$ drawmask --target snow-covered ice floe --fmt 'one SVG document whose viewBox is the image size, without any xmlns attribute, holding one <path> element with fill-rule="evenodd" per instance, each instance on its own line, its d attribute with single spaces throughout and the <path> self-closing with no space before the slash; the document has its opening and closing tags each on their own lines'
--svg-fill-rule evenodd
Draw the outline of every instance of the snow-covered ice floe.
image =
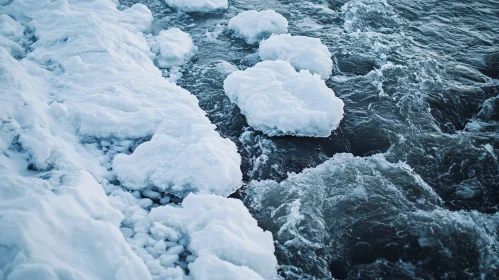
<svg viewBox="0 0 499 280">
<path fill-rule="evenodd" d="M 228 0 L 164 0 L 166 4 L 172 7 L 181 11 L 188 12 L 194 12 L 207 13 L 225 9 L 228 7 Z"/>
<path fill-rule="evenodd" d="M 156 60 L 159 67 L 164 68 L 170 68 L 176 66 L 181 66 L 187 63 L 194 55 L 197 49 L 190 35 L 177 28 L 171 28 L 167 30 L 163 30 L 157 35 L 148 39 L 152 51 L 157 54 Z"/>
<path fill-rule="evenodd" d="M 225 271 L 225 279 L 235 279 L 242 274 L 258 275 L 265 279 L 276 273 L 271 234 L 262 231 L 240 202 L 223 197 L 191 194 L 178 209 L 173 206 L 159 206 L 169 202 L 168 195 L 173 193 L 184 198 L 188 191 L 227 195 L 241 183 L 240 160 L 236 147 L 230 140 L 221 137 L 199 107 L 197 99 L 188 92 L 164 79 L 160 70 L 154 66 L 152 53 L 145 34 L 152 21 L 152 14 L 144 5 L 138 4 L 124 10 L 117 10 L 115 0 L 84 1 L 13 0 L 0 7 L 0 120 L 0 279 L 164 279 L 169 275 L 181 280 L 187 269 L 187 263 L 194 279 L 207 279 L 212 271 Z M 168 216 L 148 215 L 151 209 L 164 212 Z M 265 259 L 265 264 L 256 263 L 254 259 Z M 231 240 L 232 247 L 224 246 L 226 240 Z M 150 243 L 136 243 L 143 239 Z M 153 239 L 156 247 L 149 246 Z M 145 172 L 138 173 L 132 167 Z"/>
<path fill-rule="evenodd" d="M 287 33 L 288 29 L 288 23 L 286 18 L 272 10 L 257 11 L 253 10 L 243 12 L 232 18 L 229 22 L 228 27 L 233 30 L 235 36 L 244 39 L 249 44 L 253 44 L 257 43 L 263 39 L 267 38 L 273 34 L 278 34 Z"/>
<path fill-rule="evenodd" d="M 241 71 L 237 71 L 229 75 L 224 82 L 224 90 L 229 97 L 241 110 L 246 117 L 248 124 L 270 136 L 289 135 L 320 137 L 328 137 L 334 129 L 338 127 L 343 115 L 343 101 L 336 97 L 332 89 L 328 88 L 319 75 L 312 75 L 309 71 L 305 70 L 298 72 L 286 61 L 265 61 L 259 63 L 254 67 Z"/>
<path fill-rule="evenodd" d="M 320 39 L 304 36 L 293 36 L 289 34 L 273 35 L 268 39 L 260 43 L 259 55 L 262 60 L 282 60 L 287 61 L 298 70 L 308 70 L 312 73 L 317 73 L 324 79 L 331 77 L 333 65 L 331 57 L 332 55 L 324 44 L 322 44 Z"/>
</svg>

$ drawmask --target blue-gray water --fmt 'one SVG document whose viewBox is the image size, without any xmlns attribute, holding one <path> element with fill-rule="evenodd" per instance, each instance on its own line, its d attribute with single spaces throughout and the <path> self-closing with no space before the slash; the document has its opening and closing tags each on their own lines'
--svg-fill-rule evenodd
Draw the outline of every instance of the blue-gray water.
<svg viewBox="0 0 499 280">
<path fill-rule="evenodd" d="M 233 196 L 243 199 L 263 228 L 273 230 L 281 274 L 286 279 L 499 279 L 499 160 L 499 0 L 464 1 L 426 0 L 361 0 L 231 1 L 227 11 L 209 15 L 175 13 L 159 0 L 139 1 L 121 1 L 125 5 L 141 1 L 151 9 L 155 17 L 154 32 L 171 27 L 179 27 L 192 35 L 199 49 L 197 58 L 187 66 L 178 83 L 198 97 L 201 106 L 222 135 L 231 138 L 238 146 L 243 159 L 244 181 L 271 179 L 280 182 L 288 178 L 288 172 L 297 172 L 319 165 L 338 153 L 348 152 L 361 158 L 334 161 L 341 169 L 327 169 L 300 180 L 289 179 L 264 194 L 272 197 L 260 197 L 246 187 Z M 274 9 L 289 20 L 291 34 L 320 38 L 333 55 L 334 71 L 327 83 L 345 103 L 345 115 L 340 127 L 327 139 L 288 137 L 270 138 L 252 130 L 238 110 L 223 93 L 223 84 L 229 64 L 243 69 L 255 63 L 256 46 L 249 46 L 239 39 L 234 39 L 225 28 L 229 19 L 238 13 L 250 9 Z M 292 201 L 300 201 L 300 212 L 308 218 L 295 225 L 294 234 L 313 242 L 313 246 L 290 244 L 291 236 L 277 236 L 284 219 L 290 215 Z M 331 203 L 346 198 L 348 202 L 343 206 Z M 405 162 L 413 171 L 401 168 L 397 162 Z M 387 161 L 371 155 L 382 153 Z M 364 195 L 352 195 L 360 188 Z M 289 209 L 277 214 L 276 209 Z"/>
</svg>

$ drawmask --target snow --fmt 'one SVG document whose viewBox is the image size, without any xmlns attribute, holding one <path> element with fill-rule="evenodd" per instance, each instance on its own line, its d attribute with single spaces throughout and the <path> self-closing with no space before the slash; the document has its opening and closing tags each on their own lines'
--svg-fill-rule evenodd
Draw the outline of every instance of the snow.
<svg viewBox="0 0 499 280">
<path fill-rule="evenodd" d="M 237 71 L 228 76 L 224 83 L 225 92 L 233 103 L 237 104 L 241 111 L 246 117 L 248 124 L 270 136 L 289 135 L 320 137 L 328 137 L 333 130 L 337 128 L 343 116 L 343 103 L 318 75 L 312 75 L 306 69 L 298 72 L 286 61 L 265 61 L 259 63 L 254 67 L 241 71 Z"/>
<path fill-rule="evenodd" d="M 318 74 L 324 79 L 331 77 L 333 64 L 331 57 L 332 56 L 327 47 L 317 38 L 302 36 L 293 36 L 289 34 L 278 35 L 272 36 L 268 39 L 260 43 L 259 55 L 262 60 L 281 60 L 289 62 L 296 70 L 308 70 L 312 73 Z"/>
<path fill-rule="evenodd" d="M 177 28 L 172 28 L 167 30 L 163 30 L 157 35 L 151 38 L 149 41 L 152 51 L 157 54 L 156 58 L 158 66 L 162 68 L 170 68 L 176 66 L 181 66 L 188 62 L 194 55 L 197 49 L 190 35 Z"/>
<path fill-rule="evenodd" d="M 7 279 L 150 279 L 149 273 L 141 260 L 130 249 L 118 228 L 122 215 L 110 206 L 102 188 L 87 171 L 76 171 L 71 173 L 58 174 L 56 179 L 64 182 L 58 186 L 45 180 L 23 176 L 19 174 L 0 175 L 0 224 L 0 267 Z"/>
<path fill-rule="evenodd" d="M 186 197 L 188 191 L 228 195 L 241 184 L 240 159 L 235 144 L 219 135 L 198 105 L 197 99 L 187 91 L 165 80 L 153 62 L 154 56 L 144 32 L 148 32 L 152 19 L 151 12 L 141 3 L 124 10 L 116 9 L 116 1 L 106 0 L 85 1 L 81 0 L 66 1 L 27 0 L 0 6 L 0 164 L 0 279 L 167 279 L 183 279 L 188 266 L 192 264 L 193 278 L 202 279 L 211 278 L 207 273 L 224 273 L 225 279 L 236 279 L 243 274 L 269 279 L 276 273 L 272 235 L 260 229 L 241 202 L 223 197 L 191 194 L 184 201 L 181 208 L 169 204 L 171 193 Z M 153 215 L 152 208 L 169 216 Z"/>
<path fill-rule="evenodd" d="M 261 40 L 268 37 L 273 34 L 278 34 L 287 33 L 288 25 L 286 18 L 272 10 L 256 11 L 252 10 L 243 12 L 232 18 L 229 22 L 228 27 L 234 31 L 234 35 L 245 40 L 249 44 L 253 44 L 257 43 Z"/>
<path fill-rule="evenodd" d="M 259 228 L 256 221 L 249 213 L 240 200 L 226 198 L 213 195 L 189 194 L 183 201 L 181 206 L 173 205 L 166 205 L 153 208 L 150 212 L 138 206 L 139 200 L 129 193 L 118 189 L 111 194 L 111 204 L 122 211 L 125 216 L 121 229 L 132 248 L 145 262 L 154 279 L 164 279 L 169 276 L 175 279 L 183 279 L 187 267 L 193 279 L 275 279 L 276 275 L 277 263 L 274 253 L 273 237 L 270 233 Z"/>
<path fill-rule="evenodd" d="M 4 37 L 13 41 L 17 41 L 20 40 L 23 34 L 24 29 L 21 24 L 16 21 L 9 16 L 5 14 L 0 14 L 0 35 Z"/>
<path fill-rule="evenodd" d="M 113 165 L 119 179 L 124 186 L 133 190 L 155 187 L 163 191 L 182 197 L 193 191 L 197 191 L 205 193 L 214 193 L 219 195 L 228 196 L 241 184 L 241 172 L 239 168 L 241 160 L 234 143 L 227 139 L 221 139 L 211 126 L 206 126 L 193 122 L 189 124 L 182 123 L 185 115 L 180 112 L 174 118 L 170 118 L 168 123 L 164 125 L 165 129 L 159 133 L 155 134 L 151 140 L 140 145 L 131 155 L 121 154 L 116 156 Z M 197 134 L 201 137 L 192 137 Z"/>
<path fill-rule="evenodd" d="M 151 220 L 160 222 L 163 226 L 170 227 L 187 236 L 191 242 L 186 248 L 198 258 L 192 263 L 188 265 L 195 279 L 273 279 L 276 275 L 277 262 L 274 253 L 273 239 L 270 232 L 265 232 L 257 226 L 257 222 L 249 213 L 240 200 L 223 198 L 211 195 L 194 195 L 190 194 L 183 202 L 181 208 L 166 206 L 159 207 L 152 210 L 148 218 Z"/>
<path fill-rule="evenodd" d="M 188 12 L 194 12 L 207 13 L 216 11 L 228 8 L 228 0 L 164 0 L 166 4 L 172 7 L 181 11 Z"/>
</svg>

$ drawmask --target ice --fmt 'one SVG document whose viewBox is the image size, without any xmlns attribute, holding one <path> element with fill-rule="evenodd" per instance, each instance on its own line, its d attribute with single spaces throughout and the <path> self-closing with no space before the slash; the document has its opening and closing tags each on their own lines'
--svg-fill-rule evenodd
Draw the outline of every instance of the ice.
<svg viewBox="0 0 499 280">
<path fill-rule="evenodd" d="M 125 216 L 121 229 L 134 250 L 145 262 L 154 279 L 163 279 L 167 277 L 183 279 L 188 268 L 193 279 L 275 279 L 277 263 L 275 256 L 272 235 L 258 227 L 256 220 L 251 216 L 240 200 L 211 195 L 189 194 L 183 201 L 181 206 L 167 205 L 154 208 L 149 212 L 138 206 L 139 200 L 126 191 L 118 190 L 111 194 L 111 204 L 122 211 Z"/>
<path fill-rule="evenodd" d="M 186 236 L 190 242 L 187 246 L 188 250 L 198 258 L 192 263 L 188 265 L 195 279 L 275 279 L 277 263 L 275 256 L 272 235 L 259 228 L 256 221 L 240 201 L 235 199 L 228 199 L 212 195 L 196 195 L 190 194 L 183 202 L 181 207 L 163 206 L 152 210 L 148 218 L 153 221 L 158 221 L 163 225 L 176 230 Z"/>
<path fill-rule="evenodd" d="M 20 40 L 23 35 L 24 27 L 18 22 L 13 19 L 8 15 L 4 14 L 0 14 L 0 35 L 8 39 L 13 41 L 17 41 Z"/>
<path fill-rule="evenodd" d="M 260 42 L 259 55 L 262 60 L 281 60 L 289 62 L 296 70 L 308 70 L 312 73 L 319 74 L 324 80 L 330 77 L 332 73 L 333 63 L 331 58 L 331 54 L 326 46 L 322 44 L 320 39 L 304 36 L 293 36 L 289 34 L 273 35 L 268 39 Z"/>
<path fill-rule="evenodd" d="M 137 163 L 126 165 L 128 155 L 118 156 L 114 168 L 119 180 L 127 187 L 134 190 L 151 186 L 160 179 L 166 184 L 173 182 L 178 194 L 180 186 L 189 186 L 185 192 L 201 190 L 209 192 L 208 184 L 218 194 L 227 194 L 240 186 L 241 173 L 238 169 L 240 160 L 235 145 L 228 140 L 221 138 L 198 105 L 197 99 L 187 91 L 165 80 L 150 59 L 151 54 L 146 37 L 139 31 L 147 29 L 143 21 L 152 20 L 151 12 L 141 4 L 135 6 L 121 13 L 115 9 L 114 4 L 106 1 L 99 1 L 108 13 L 99 12 L 106 24 L 81 25 L 91 8 L 81 11 L 70 11 L 55 21 L 39 15 L 37 33 L 39 38 L 29 57 L 42 65 L 49 65 L 56 74 L 52 91 L 56 93 L 53 104 L 57 110 L 56 120 L 82 138 L 110 138 L 143 140 L 153 137 L 135 150 L 139 153 L 130 155 L 132 159 L 141 159 L 143 175 L 129 170 Z M 143 155 L 150 155 L 152 147 L 161 147 L 165 150 L 153 151 L 155 165 L 144 164 Z M 201 176 L 208 173 L 212 179 L 202 184 Z M 66 21 L 68 26 L 78 25 L 68 29 L 58 21 Z M 42 140 L 39 151 L 47 150 Z M 121 153 L 126 152 L 133 147 L 127 147 Z M 181 156 L 190 156 L 185 162 Z M 192 151 L 198 154 L 194 158 Z"/>
<path fill-rule="evenodd" d="M 223 139 L 210 127 L 205 127 L 194 124 L 185 124 L 180 135 L 175 135 L 175 132 L 158 133 L 149 141 L 142 144 L 130 155 L 120 154 L 115 157 L 113 167 L 122 184 L 129 189 L 136 190 L 154 187 L 162 191 L 182 197 L 193 191 L 207 193 L 214 193 L 219 195 L 228 196 L 240 186 L 242 177 L 239 167 L 241 160 L 234 143 L 227 139 Z M 197 134 L 202 135 L 200 138 L 191 136 Z M 185 115 L 178 115 L 182 119 Z"/>
<path fill-rule="evenodd" d="M 225 9 L 229 8 L 228 7 L 228 0 L 164 0 L 166 4 L 172 7 L 181 11 L 188 12 L 194 12 L 207 13 Z"/>
<path fill-rule="evenodd" d="M 224 83 L 224 90 L 229 97 L 241 110 L 246 117 L 248 124 L 270 136 L 285 135 L 320 137 L 328 137 L 334 129 L 338 127 L 343 115 L 343 103 L 318 75 L 312 75 L 306 69 L 298 72 L 286 61 L 265 61 L 259 63 L 254 67 L 241 71 L 234 72 L 228 76 Z"/>
<path fill-rule="evenodd" d="M 222 280 L 245 280 L 249 279 L 256 280 L 263 280 L 265 279 L 254 271 L 249 268 L 245 266 L 237 266 L 229 262 L 223 260 L 219 258 L 209 255 L 209 256 L 197 259 L 195 262 L 189 265 L 189 268 L 193 277 L 196 279 L 205 280 L 213 279 Z M 269 279 L 275 279 L 273 278 L 266 278 Z"/>
<path fill-rule="evenodd" d="M 263 39 L 267 38 L 273 34 L 278 34 L 287 33 L 288 29 L 288 22 L 283 16 L 273 10 L 258 11 L 252 10 L 243 12 L 232 18 L 229 22 L 228 27 L 234 31 L 234 35 L 245 40 L 249 44 L 253 44 L 257 43 Z"/>
<path fill-rule="evenodd" d="M 181 66 L 188 62 L 195 53 L 197 49 L 190 35 L 177 28 L 172 28 L 167 30 L 163 30 L 157 35 L 153 37 L 149 40 L 152 51 L 157 54 L 156 58 L 158 66 L 162 68 L 170 68 L 176 66 Z"/>
<path fill-rule="evenodd" d="M 185 90 L 165 80 L 153 61 L 155 54 L 151 52 L 146 35 L 152 20 L 151 12 L 143 5 L 137 4 L 128 9 L 117 10 L 116 1 L 106 0 L 40 1 L 36 0 L 14 1 L 0 8 L 0 188 L 0 279 L 167 279 L 184 279 L 188 265 L 199 259 L 201 264 L 196 266 L 201 280 L 204 272 L 222 267 L 235 277 L 250 270 L 264 278 L 275 272 L 272 235 L 261 230 L 240 201 L 214 196 L 186 199 L 181 208 L 157 205 L 170 203 L 170 191 L 183 196 L 189 191 L 228 195 L 241 184 L 240 159 L 235 144 L 219 135 L 198 105 L 197 99 Z M 152 217 L 149 212 L 163 207 L 180 214 L 169 222 L 169 217 Z M 205 264 L 213 264 L 213 268 L 205 267 L 201 261 L 206 254 Z M 210 232 L 213 226 L 227 232 Z M 204 239 L 217 246 L 207 248 Z M 231 240 L 232 248 L 225 246 L 225 240 Z M 265 264 L 256 263 L 258 259 L 265 259 Z M 132 167 L 145 171 L 138 174 Z M 119 180 L 132 191 L 124 189 Z"/>
</svg>

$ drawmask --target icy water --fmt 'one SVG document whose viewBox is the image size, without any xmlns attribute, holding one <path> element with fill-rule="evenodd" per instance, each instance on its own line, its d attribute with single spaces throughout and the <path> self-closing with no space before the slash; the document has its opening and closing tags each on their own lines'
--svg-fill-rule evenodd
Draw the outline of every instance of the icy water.
<svg viewBox="0 0 499 280">
<path fill-rule="evenodd" d="M 431 0 L 271 1 L 230 1 L 229 10 L 209 15 L 176 13 L 160 1 L 138 1 L 120 1 L 125 5 L 142 2 L 152 10 L 155 17 L 153 33 L 172 27 L 179 27 L 192 35 L 199 50 L 195 60 L 184 67 L 183 77 L 176 82 L 197 96 L 201 106 L 224 137 L 229 137 L 237 144 L 243 160 L 242 169 L 246 186 L 233 196 L 243 200 L 263 228 L 273 232 L 282 278 L 292 279 L 499 279 L 499 273 L 499 101 L 499 0 L 462 1 Z M 258 63 L 257 48 L 232 37 L 226 26 L 229 19 L 238 13 L 250 9 L 274 9 L 289 20 L 291 34 L 320 38 L 334 56 L 334 71 L 327 83 L 345 103 L 345 116 L 340 126 L 329 138 L 267 137 L 249 127 L 236 106 L 232 105 L 223 92 L 223 81 L 231 71 L 248 67 Z"/>
</svg>

